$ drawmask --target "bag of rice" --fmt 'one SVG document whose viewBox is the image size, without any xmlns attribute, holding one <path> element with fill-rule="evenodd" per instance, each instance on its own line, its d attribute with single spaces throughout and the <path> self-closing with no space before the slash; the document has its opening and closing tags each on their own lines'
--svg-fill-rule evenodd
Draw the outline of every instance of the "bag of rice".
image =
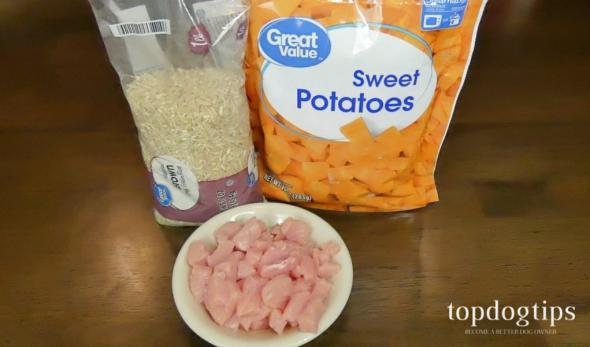
<svg viewBox="0 0 590 347">
<path fill-rule="evenodd" d="M 119 75 L 137 127 L 144 161 L 152 187 L 157 221 L 165 225 L 198 225 L 218 213 L 241 204 L 261 201 L 262 197 L 258 183 L 257 163 L 250 133 L 249 112 L 244 86 L 244 76 L 242 68 L 247 28 L 248 7 L 237 0 L 192 1 L 188 0 L 90 0 L 103 39 L 112 64 Z"/>
<path fill-rule="evenodd" d="M 472 55 L 477 28 L 487 0 L 434 1 L 430 0 L 358 0 L 342 1 L 320 0 L 261 0 L 252 2 L 250 25 L 246 56 L 246 88 L 250 102 L 255 144 L 261 154 L 261 184 L 265 196 L 278 200 L 296 202 L 308 207 L 344 211 L 397 211 L 417 208 L 438 200 L 434 179 L 436 160 Z"/>
</svg>

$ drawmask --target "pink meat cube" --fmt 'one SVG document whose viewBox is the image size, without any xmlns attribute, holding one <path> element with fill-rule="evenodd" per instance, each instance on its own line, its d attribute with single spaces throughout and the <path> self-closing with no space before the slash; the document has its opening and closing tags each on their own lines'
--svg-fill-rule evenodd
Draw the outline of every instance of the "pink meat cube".
<svg viewBox="0 0 590 347">
<path fill-rule="evenodd" d="M 269 328 L 269 322 L 268 318 L 263 318 L 263 319 L 256 321 L 252 322 L 251 326 L 251 330 L 255 330 L 253 331 L 260 330 L 264 330 Z"/>
<path fill-rule="evenodd" d="M 259 313 L 263 306 L 260 297 L 257 295 L 249 295 L 247 296 L 243 295 L 238 303 L 236 307 L 236 314 L 241 318 L 251 317 L 250 322 L 253 321 L 255 316 Z"/>
<path fill-rule="evenodd" d="M 242 290 L 244 294 L 259 294 L 262 289 L 268 282 L 268 280 L 254 275 L 243 280 L 243 288 Z"/>
<path fill-rule="evenodd" d="M 248 315 L 240 317 L 239 318 L 239 323 L 243 330 L 248 331 L 250 331 L 251 326 L 253 321 L 253 319 L 252 315 Z"/>
<path fill-rule="evenodd" d="M 331 261 L 331 256 L 327 253 L 323 252 L 319 249 L 315 247 L 312 251 L 312 255 L 314 262 L 318 268 L 323 264 L 327 262 Z"/>
<path fill-rule="evenodd" d="M 292 257 L 289 257 L 278 263 L 265 265 L 261 265 L 259 269 L 259 273 L 261 277 L 266 278 L 272 278 L 283 274 L 287 274 L 296 266 L 297 262 L 296 258 Z"/>
<path fill-rule="evenodd" d="M 331 256 L 333 256 L 340 252 L 340 247 L 336 242 L 332 241 L 329 241 L 321 245 L 321 250 Z"/>
<path fill-rule="evenodd" d="M 261 298 L 261 290 L 268 281 L 259 277 L 254 275 L 246 278 L 242 281 L 242 294 L 236 308 L 236 312 L 239 317 L 243 317 L 249 315 L 255 315 L 261 312 L 264 306 L 263 306 Z M 262 316 L 257 319 L 263 318 Z"/>
<path fill-rule="evenodd" d="M 316 279 L 317 271 L 315 263 L 311 257 L 307 255 L 302 256 L 298 265 L 293 268 L 292 275 L 296 278 L 302 277 L 307 280 L 311 280 Z"/>
<path fill-rule="evenodd" d="M 285 235 L 281 232 L 281 227 L 278 223 L 277 225 L 275 225 L 270 229 L 270 233 L 272 236 L 272 240 L 277 241 L 283 240 L 285 239 Z"/>
<path fill-rule="evenodd" d="M 191 271 L 189 285 L 192 294 L 194 298 L 198 303 L 202 302 L 205 295 L 208 281 L 213 270 L 209 267 L 204 265 L 197 264 L 193 266 Z"/>
<path fill-rule="evenodd" d="M 204 265 L 206 260 L 210 253 L 210 252 L 204 241 L 200 240 L 196 240 L 191 243 L 188 250 L 187 259 L 189 265 L 193 266 L 199 264 Z"/>
<path fill-rule="evenodd" d="M 262 239 L 257 239 L 253 244 L 250 249 L 254 249 L 259 250 L 263 252 L 267 250 L 271 245 L 271 241 L 264 240 Z"/>
<path fill-rule="evenodd" d="M 214 267 L 213 274 L 216 276 L 220 276 L 225 279 L 231 281 L 236 281 L 237 278 L 238 262 L 239 261 L 230 258 L 218 264 Z"/>
<path fill-rule="evenodd" d="M 341 268 L 340 264 L 332 262 L 327 262 L 323 264 L 318 268 L 318 275 L 321 277 L 326 278 L 330 278 L 339 272 Z"/>
<path fill-rule="evenodd" d="M 232 281 L 226 280 L 216 276 L 212 276 L 209 281 L 207 291 L 204 302 L 207 310 L 215 322 L 220 325 L 224 325 L 234 314 L 240 295 L 239 289 L 236 283 Z"/>
<path fill-rule="evenodd" d="M 240 279 L 248 278 L 249 277 L 256 273 L 256 270 L 253 265 L 246 260 L 243 260 L 237 263 L 237 278 Z"/>
<path fill-rule="evenodd" d="M 311 231 L 305 222 L 291 218 L 287 218 L 281 225 L 281 232 L 287 240 L 293 241 L 305 246 L 309 241 Z"/>
<path fill-rule="evenodd" d="M 294 283 L 294 287 L 293 289 L 294 293 L 302 291 L 306 291 L 311 292 L 313 288 L 315 285 L 316 280 L 315 278 L 311 280 L 307 280 L 303 278 L 298 278 Z"/>
<path fill-rule="evenodd" d="M 237 222 L 227 222 L 214 232 L 214 235 L 217 242 L 218 243 L 232 239 L 237 232 L 242 228 L 242 224 Z"/>
<path fill-rule="evenodd" d="M 234 260 L 239 261 L 243 260 L 245 257 L 245 253 L 240 251 L 233 251 L 230 255 L 230 257 L 229 258 Z"/>
<path fill-rule="evenodd" d="M 312 298 L 307 304 L 297 319 L 298 326 L 300 331 L 304 332 L 317 333 L 319 321 L 324 312 L 326 308 L 325 304 L 321 299 L 317 298 Z"/>
<path fill-rule="evenodd" d="M 259 262 L 262 255 L 262 251 L 258 249 L 254 248 L 250 248 L 246 253 L 245 260 L 252 265 L 256 265 Z"/>
<path fill-rule="evenodd" d="M 331 283 L 324 279 L 320 279 L 315 282 L 315 284 L 313 290 L 311 294 L 313 298 L 324 300 L 327 298 L 330 292 L 332 287 Z"/>
<path fill-rule="evenodd" d="M 271 311 L 267 306 L 261 305 L 256 312 L 246 315 L 240 317 L 240 324 L 247 332 L 250 328 L 257 330 L 251 327 L 255 322 L 259 322 L 263 320 L 267 319 Z M 268 319 L 266 322 L 266 328 L 268 328 Z"/>
<path fill-rule="evenodd" d="M 271 308 L 276 309 L 283 309 L 292 293 L 293 289 L 293 285 L 292 281 L 290 277 L 286 275 L 280 275 L 270 280 L 262 289 L 262 297 L 263 303 Z"/>
<path fill-rule="evenodd" d="M 232 253 L 234 246 L 233 242 L 230 240 L 226 240 L 220 242 L 215 250 L 207 258 L 207 264 L 212 267 L 213 267 L 222 262 L 226 260 Z"/>
<path fill-rule="evenodd" d="M 229 319 L 228 319 L 224 325 L 226 327 L 234 331 L 237 331 L 239 327 L 240 323 L 240 322 L 239 318 L 235 315 L 234 315 Z"/>
<path fill-rule="evenodd" d="M 283 313 L 283 318 L 287 321 L 292 322 L 296 322 L 299 316 L 309 301 L 311 297 L 311 293 L 307 291 L 301 291 L 293 294 L 286 307 Z"/>
<path fill-rule="evenodd" d="M 248 220 L 239 231 L 233 238 L 234 243 L 236 248 L 243 251 L 247 251 L 261 235 L 266 229 L 266 226 L 258 219 L 253 218 Z"/>
<path fill-rule="evenodd" d="M 275 309 L 270 313 L 269 320 L 269 325 L 276 333 L 280 335 L 283 331 L 287 323 L 287 322 L 283 317 L 280 311 L 276 309 Z"/>
<path fill-rule="evenodd" d="M 271 228 L 271 232 L 265 232 L 261 234 L 260 239 L 262 241 L 272 242 L 274 238 L 272 233 L 272 229 Z"/>
<path fill-rule="evenodd" d="M 289 256 L 289 252 L 285 251 L 287 250 L 282 250 L 273 246 L 271 246 L 264 252 L 259 262 L 260 265 L 264 265 L 273 264 L 277 263 L 285 259 Z"/>
</svg>

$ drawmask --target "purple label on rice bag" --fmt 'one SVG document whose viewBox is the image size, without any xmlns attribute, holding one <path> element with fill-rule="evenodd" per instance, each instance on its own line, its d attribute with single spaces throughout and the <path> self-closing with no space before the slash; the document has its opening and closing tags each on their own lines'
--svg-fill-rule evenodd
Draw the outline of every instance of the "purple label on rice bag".
<svg viewBox="0 0 590 347">
<path fill-rule="evenodd" d="M 184 185 L 190 182 L 191 178 L 183 177 L 177 172 L 179 167 L 172 164 L 164 163 L 163 169 L 159 166 L 155 171 L 152 163 L 152 173 L 150 179 L 154 194 L 155 208 L 162 216 L 171 220 L 195 223 L 202 223 L 221 212 L 240 205 L 262 201 L 262 195 L 258 184 L 252 184 L 252 177 L 247 168 L 234 175 L 216 180 L 198 182 L 197 191 L 186 190 Z M 173 184 L 173 189 L 162 189 L 161 176 L 161 171 L 166 171 L 166 175 L 168 182 L 174 182 L 175 177 L 178 184 Z M 192 200 L 195 204 L 189 207 Z M 179 192 L 175 198 L 175 191 Z"/>
<path fill-rule="evenodd" d="M 192 26 L 188 33 L 188 44 L 190 49 L 192 53 L 197 54 L 203 55 L 208 53 L 211 42 L 210 34 L 209 33 L 205 26 L 201 24 L 197 24 L 196 26 Z"/>
</svg>

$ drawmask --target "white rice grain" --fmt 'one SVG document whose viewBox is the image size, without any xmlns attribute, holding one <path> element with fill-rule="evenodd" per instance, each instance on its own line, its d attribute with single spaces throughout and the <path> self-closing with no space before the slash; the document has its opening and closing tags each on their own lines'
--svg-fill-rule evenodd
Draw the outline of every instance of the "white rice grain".
<svg viewBox="0 0 590 347">
<path fill-rule="evenodd" d="M 210 181 L 233 175 L 246 168 L 252 146 L 249 123 L 249 111 L 244 89 L 244 77 L 239 73 L 216 69 L 167 69 L 143 74 L 136 77 L 125 89 L 138 130 L 144 161 L 149 170 L 152 157 L 168 155 L 182 161 L 190 167 L 198 181 Z"/>
</svg>

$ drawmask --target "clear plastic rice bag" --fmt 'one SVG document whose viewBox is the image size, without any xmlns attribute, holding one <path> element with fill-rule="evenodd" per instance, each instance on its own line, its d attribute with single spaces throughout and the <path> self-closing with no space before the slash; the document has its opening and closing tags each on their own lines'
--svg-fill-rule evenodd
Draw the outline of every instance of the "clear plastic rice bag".
<svg viewBox="0 0 590 347">
<path fill-rule="evenodd" d="M 257 162 L 250 131 L 248 102 L 245 93 L 242 67 L 248 23 L 248 6 L 238 0 L 216 0 L 202 1 L 180 0 L 90 0 L 103 39 L 111 62 L 119 76 L 137 128 L 143 157 L 153 193 L 156 220 L 162 225 L 198 225 L 219 212 L 242 204 L 261 201 L 262 197 L 258 184 Z"/>
</svg>

